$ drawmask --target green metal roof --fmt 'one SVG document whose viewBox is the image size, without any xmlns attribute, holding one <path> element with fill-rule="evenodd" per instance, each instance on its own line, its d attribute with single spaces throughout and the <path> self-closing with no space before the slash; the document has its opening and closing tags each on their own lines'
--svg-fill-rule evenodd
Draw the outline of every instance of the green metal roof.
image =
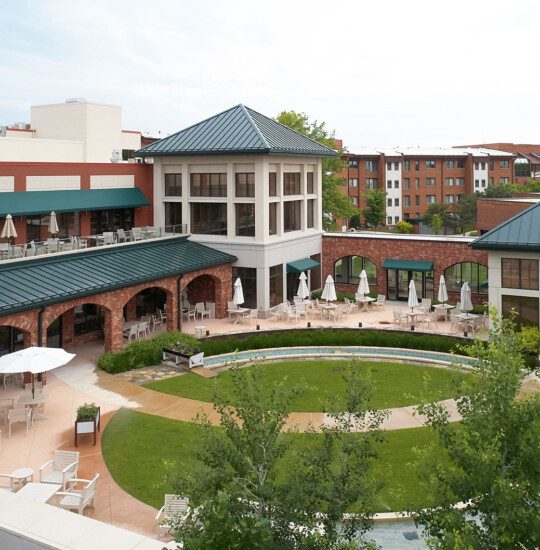
<svg viewBox="0 0 540 550">
<path fill-rule="evenodd" d="M 225 111 L 149 145 L 136 152 L 135 156 L 153 157 L 171 155 L 192 155 L 249 154 L 276 154 L 323 157 L 338 156 L 337 152 L 241 104 Z"/>
<path fill-rule="evenodd" d="M 382 266 L 383 269 L 392 269 L 408 271 L 418 271 L 427 272 L 433 270 L 433 261 L 406 260 L 394 259 L 385 259 Z"/>
<path fill-rule="evenodd" d="M 313 269 L 319 267 L 320 263 L 310 258 L 306 258 L 299 260 L 293 262 L 287 263 L 287 273 L 299 273 Z"/>
<path fill-rule="evenodd" d="M 11 263 L 0 264 L 0 316 L 15 312 L 73 299 L 97 294 L 171 276 L 178 276 L 193 271 L 236 261 L 236 257 L 188 240 L 185 235 L 166 239 L 99 248 L 76 252 L 35 258 Z"/>
<path fill-rule="evenodd" d="M 98 189 L 50 191 L 5 192 L 0 194 L 0 218 L 9 214 L 16 216 L 35 215 L 54 212 L 88 211 L 147 206 L 149 202 L 139 188 L 119 188 L 117 189 Z"/>
<path fill-rule="evenodd" d="M 526 210 L 519 213 L 476 239 L 471 243 L 471 247 L 477 249 L 485 249 L 527 251 L 540 252 L 540 203 L 537 203 Z"/>
</svg>

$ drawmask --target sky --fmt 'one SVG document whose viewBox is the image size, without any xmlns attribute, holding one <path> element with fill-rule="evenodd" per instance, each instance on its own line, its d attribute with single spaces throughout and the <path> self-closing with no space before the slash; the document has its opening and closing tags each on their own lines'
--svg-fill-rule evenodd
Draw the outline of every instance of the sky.
<svg viewBox="0 0 540 550">
<path fill-rule="evenodd" d="M 286 109 L 305 113 L 313 120 L 324 121 L 351 151 L 365 147 L 441 146 L 495 142 L 540 143 L 540 71 L 536 70 L 540 45 L 537 35 L 540 7 L 538 0 L 454 0 L 450 2 L 417 0 L 333 1 L 308 0 L 238 1 L 93 0 L 89 2 L 3 0 L 0 18 L 3 38 L 0 43 L 0 124 L 30 120 L 30 105 L 61 102 L 73 97 L 123 106 L 123 129 L 172 133 L 241 102 L 271 117 Z"/>
</svg>

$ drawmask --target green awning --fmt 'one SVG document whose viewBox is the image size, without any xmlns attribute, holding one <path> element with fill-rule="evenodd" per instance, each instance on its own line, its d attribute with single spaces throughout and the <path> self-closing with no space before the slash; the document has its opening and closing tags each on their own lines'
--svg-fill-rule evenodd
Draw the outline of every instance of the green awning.
<svg viewBox="0 0 540 550">
<path fill-rule="evenodd" d="M 431 261 L 405 260 L 395 259 L 385 259 L 381 268 L 389 270 L 391 269 L 407 271 L 416 271 L 427 272 L 433 270 L 433 262 Z"/>
<path fill-rule="evenodd" d="M 120 188 L 116 189 L 98 189 L 51 191 L 5 192 L 0 194 L 0 217 L 4 217 L 9 214 L 13 216 L 24 216 L 50 213 L 51 211 L 60 212 L 85 211 L 103 210 L 147 206 L 149 202 L 139 188 Z"/>
<path fill-rule="evenodd" d="M 310 258 L 303 258 L 305 259 L 298 260 L 293 262 L 287 263 L 287 273 L 299 273 L 313 269 L 319 267 L 320 263 Z"/>
</svg>

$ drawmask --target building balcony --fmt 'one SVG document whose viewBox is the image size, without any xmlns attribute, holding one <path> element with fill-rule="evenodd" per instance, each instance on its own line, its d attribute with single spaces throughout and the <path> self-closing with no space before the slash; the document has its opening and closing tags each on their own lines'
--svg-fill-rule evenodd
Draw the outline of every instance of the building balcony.
<svg viewBox="0 0 540 550">
<path fill-rule="evenodd" d="M 177 224 L 179 225 L 161 226 L 135 227 L 129 230 L 120 229 L 95 235 L 81 236 L 71 236 L 67 238 L 51 238 L 44 241 L 33 241 L 26 243 L 13 245 L 8 243 L 0 243 L 0 263 L 16 261 L 29 260 L 47 255 L 81 251 L 101 247 L 120 246 L 126 244 L 157 239 L 163 239 L 175 236 L 187 234 L 187 224 Z"/>
</svg>

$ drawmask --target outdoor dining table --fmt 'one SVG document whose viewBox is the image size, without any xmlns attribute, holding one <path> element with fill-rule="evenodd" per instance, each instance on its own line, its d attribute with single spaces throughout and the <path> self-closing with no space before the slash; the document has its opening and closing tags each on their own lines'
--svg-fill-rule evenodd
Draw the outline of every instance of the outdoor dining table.
<svg viewBox="0 0 540 550">
<path fill-rule="evenodd" d="M 467 321 L 468 320 L 472 320 L 477 318 L 480 317 L 479 315 L 467 313 L 462 313 L 457 315 L 457 317 L 461 320 Z"/>
<path fill-rule="evenodd" d="M 34 398 L 30 392 L 24 394 L 20 396 L 18 400 L 17 405 L 21 407 L 27 407 L 27 406 L 32 408 L 32 420 L 45 420 L 47 417 L 36 412 L 37 407 L 43 405 L 47 402 L 48 396 L 44 391 L 36 390 Z"/>
<path fill-rule="evenodd" d="M 234 323 L 239 323 L 240 317 L 244 314 L 250 311 L 250 309 L 249 308 L 245 308 L 239 307 L 239 308 L 231 310 L 228 312 L 234 316 Z"/>
<path fill-rule="evenodd" d="M 444 315 L 445 320 L 449 319 L 448 318 L 448 311 L 455 308 L 455 306 L 449 304 L 443 303 L 442 304 L 438 304 L 433 306 L 435 311 L 440 315 Z"/>
<path fill-rule="evenodd" d="M 358 298 L 356 301 L 357 303 L 362 305 L 362 310 L 364 311 L 368 311 L 368 304 L 376 300 L 374 298 L 367 296 L 363 297 L 365 298 Z"/>
<path fill-rule="evenodd" d="M 415 321 L 417 316 L 425 312 L 421 311 L 417 311 L 413 310 L 411 311 L 405 311 L 404 313 L 408 316 L 411 323 L 411 325 L 413 325 L 414 327 Z"/>
<path fill-rule="evenodd" d="M 319 303 L 319 306 L 322 310 L 327 312 L 328 317 L 330 317 L 330 311 L 336 309 L 337 305 L 338 304 L 328 303 Z"/>
<path fill-rule="evenodd" d="M 24 485 L 16 494 L 27 498 L 36 502 L 46 503 L 49 500 L 62 488 L 62 484 L 42 483 L 31 482 Z"/>
</svg>

